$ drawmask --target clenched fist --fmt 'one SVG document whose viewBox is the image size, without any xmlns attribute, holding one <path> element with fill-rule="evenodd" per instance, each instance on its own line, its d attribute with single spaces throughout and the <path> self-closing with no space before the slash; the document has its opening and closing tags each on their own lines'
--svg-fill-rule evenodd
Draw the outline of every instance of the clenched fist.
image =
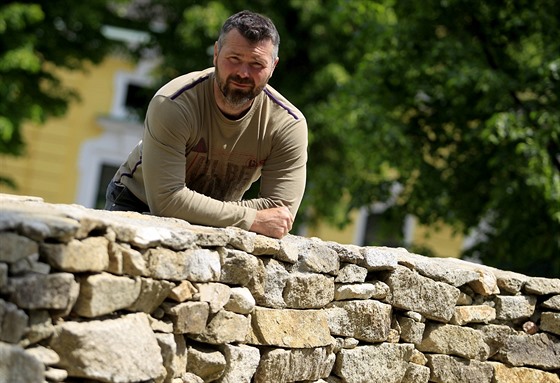
<svg viewBox="0 0 560 383">
<path fill-rule="evenodd" d="M 271 237 L 276 238 L 281 238 L 288 234 L 292 227 L 294 219 L 293 215 L 287 207 L 278 207 L 258 211 L 255 219 L 249 231 L 251 231 Z"/>
</svg>

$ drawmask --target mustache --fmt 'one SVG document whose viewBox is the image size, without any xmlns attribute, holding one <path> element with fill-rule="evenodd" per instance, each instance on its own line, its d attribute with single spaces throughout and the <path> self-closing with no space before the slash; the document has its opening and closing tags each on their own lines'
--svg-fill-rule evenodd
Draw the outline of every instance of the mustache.
<svg viewBox="0 0 560 383">
<path fill-rule="evenodd" d="M 230 82 L 236 82 L 240 84 L 245 84 L 254 85 L 254 83 L 251 78 L 243 78 L 239 76 L 233 75 L 231 76 L 229 76 L 227 81 Z"/>
</svg>

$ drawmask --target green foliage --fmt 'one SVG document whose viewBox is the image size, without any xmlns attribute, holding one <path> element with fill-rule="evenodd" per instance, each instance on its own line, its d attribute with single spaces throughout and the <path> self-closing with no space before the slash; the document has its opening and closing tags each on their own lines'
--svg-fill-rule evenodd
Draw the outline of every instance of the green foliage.
<svg viewBox="0 0 560 383">
<path fill-rule="evenodd" d="M 223 20 L 236 11 L 248 9 L 266 14 L 274 20 L 281 35 L 280 60 L 271 83 L 305 112 L 310 128 L 309 170 L 307 191 L 299 218 L 310 224 L 324 220 L 342 226 L 348 222 L 351 210 L 378 201 L 394 200 L 391 210 L 396 218 L 412 213 L 424 224 L 446 223 L 465 235 L 476 229 L 481 239 L 464 254 L 479 257 L 487 264 L 535 275 L 560 276 L 560 38 L 560 14 L 555 0 L 500 0 L 492 2 L 477 0 L 327 0 L 241 0 L 201 2 L 197 0 L 156 0 L 138 3 L 133 13 L 112 4 L 118 15 L 127 15 L 126 20 L 115 20 L 101 0 L 79 3 L 52 0 L 34 4 L 9 2 L 0 9 L 0 152 L 18 153 L 21 148 L 20 125 L 23 120 L 42 121 L 49 115 L 62 114 L 72 93 L 62 88 L 45 64 L 78 69 L 83 59 L 98 62 L 110 47 L 98 32 L 102 23 L 122 25 L 151 32 L 152 38 L 147 48 L 157 48 L 163 59 L 158 75 L 160 84 L 179 74 L 212 66 L 212 49 Z M 395 196 L 395 184 L 401 191 Z"/>
<path fill-rule="evenodd" d="M 54 70 L 58 69 L 81 70 L 85 62 L 99 63 L 114 46 L 101 33 L 102 25 L 116 19 L 106 6 L 107 0 L 96 0 L 84 2 L 70 2 L 62 0 L 51 0 L 41 2 L 4 2 L 0 7 L 0 155 L 22 155 L 24 148 L 21 127 L 24 122 L 42 123 L 49 117 L 62 115 L 66 110 L 69 102 L 78 98 L 74 90 L 64 87 Z M 1 183 L 14 184 L 2 177 Z"/>
</svg>

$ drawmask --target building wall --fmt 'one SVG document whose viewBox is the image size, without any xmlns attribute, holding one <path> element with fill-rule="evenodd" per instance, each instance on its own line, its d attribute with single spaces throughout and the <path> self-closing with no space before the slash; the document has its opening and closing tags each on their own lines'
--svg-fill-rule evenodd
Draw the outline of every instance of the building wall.
<svg viewBox="0 0 560 383">
<path fill-rule="evenodd" d="M 47 202 L 56 203 L 75 203 L 79 177 L 78 160 L 82 143 L 101 134 L 103 130 L 96 120 L 101 116 L 110 114 L 115 90 L 115 74 L 121 71 L 131 71 L 135 68 L 130 61 L 115 56 L 110 57 L 98 66 L 89 66 L 86 72 L 73 72 L 61 71 L 60 75 L 66 85 L 77 90 L 81 100 L 70 105 L 68 112 L 64 117 L 51 119 L 43 126 L 29 124 L 23 125 L 23 134 L 27 146 L 25 155 L 21 157 L 2 157 L 2 174 L 13 179 L 18 187 L 16 191 L 4 186 L 0 186 L 0 192 L 41 197 Z"/>
</svg>

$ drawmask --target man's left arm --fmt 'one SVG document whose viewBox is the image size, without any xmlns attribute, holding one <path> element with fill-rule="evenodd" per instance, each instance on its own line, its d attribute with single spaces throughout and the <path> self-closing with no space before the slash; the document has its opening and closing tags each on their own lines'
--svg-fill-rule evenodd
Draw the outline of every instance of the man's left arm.
<svg viewBox="0 0 560 383">
<path fill-rule="evenodd" d="M 275 207 L 286 206 L 295 218 L 303 196 L 306 183 L 306 171 L 308 136 L 306 120 L 302 119 L 293 124 L 277 130 L 274 134 L 271 153 L 263 166 L 261 174 L 259 198 L 235 202 L 241 205 L 261 210 Z"/>
</svg>

